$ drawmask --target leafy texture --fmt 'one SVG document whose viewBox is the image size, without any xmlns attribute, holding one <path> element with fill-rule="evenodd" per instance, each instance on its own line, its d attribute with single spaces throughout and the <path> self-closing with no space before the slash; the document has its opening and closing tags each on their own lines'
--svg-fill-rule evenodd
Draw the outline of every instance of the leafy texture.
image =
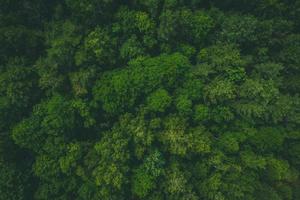
<svg viewBox="0 0 300 200">
<path fill-rule="evenodd" d="M 210 0 L 60 0 L 31 0 L 21 1 L 1 0 L 0 5 L 0 200 L 193 200 L 300 200 L 300 59 L 300 4 L 298 0 Z"/>
</svg>

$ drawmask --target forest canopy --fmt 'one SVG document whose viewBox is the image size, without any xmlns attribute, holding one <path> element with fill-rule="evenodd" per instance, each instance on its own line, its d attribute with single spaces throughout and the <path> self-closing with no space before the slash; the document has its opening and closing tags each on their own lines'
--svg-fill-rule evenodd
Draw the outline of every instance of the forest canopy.
<svg viewBox="0 0 300 200">
<path fill-rule="evenodd" d="M 300 0 L 71 0 L 0 0 L 0 200 L 190 200 L 300 200 Z"/>
</svg>

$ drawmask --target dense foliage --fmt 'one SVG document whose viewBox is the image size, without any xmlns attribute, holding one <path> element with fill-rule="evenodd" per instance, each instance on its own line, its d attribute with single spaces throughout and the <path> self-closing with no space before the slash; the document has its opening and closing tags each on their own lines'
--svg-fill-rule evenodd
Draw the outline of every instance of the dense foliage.
<svg viewBox="0 0 300 200">
<path fill-rule="evenodd" d="M 0 200 L 29 200 L 33 199 L 48 200 L 128 200 L 132 199 L 163 200 L 300 200 L 300 0 L 292 0 L 90 0 L 0 0 Z"/>
</svg>

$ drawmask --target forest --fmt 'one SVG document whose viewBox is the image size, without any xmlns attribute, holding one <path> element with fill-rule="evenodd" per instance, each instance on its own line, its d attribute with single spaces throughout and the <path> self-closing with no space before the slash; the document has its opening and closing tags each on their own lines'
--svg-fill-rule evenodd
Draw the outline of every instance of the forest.
<svg viewBox="0 0 300 200">
<path fill-rule="evenodd" d="M 300 200 L 300 0 L 0 0 L 0 200 Z"/>
</svg>

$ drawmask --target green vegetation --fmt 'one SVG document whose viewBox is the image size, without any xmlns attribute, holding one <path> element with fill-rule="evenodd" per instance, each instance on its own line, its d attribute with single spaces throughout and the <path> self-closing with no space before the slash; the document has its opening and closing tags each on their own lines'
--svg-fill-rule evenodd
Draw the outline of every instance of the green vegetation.
<svg viewBox="0 0 300 200">
<path fill-rule="evenodd" d="M 300 200 L 300 0 L 125 0 L 0 0 L 0 200 L 206 200 Z"/>
</svg>

